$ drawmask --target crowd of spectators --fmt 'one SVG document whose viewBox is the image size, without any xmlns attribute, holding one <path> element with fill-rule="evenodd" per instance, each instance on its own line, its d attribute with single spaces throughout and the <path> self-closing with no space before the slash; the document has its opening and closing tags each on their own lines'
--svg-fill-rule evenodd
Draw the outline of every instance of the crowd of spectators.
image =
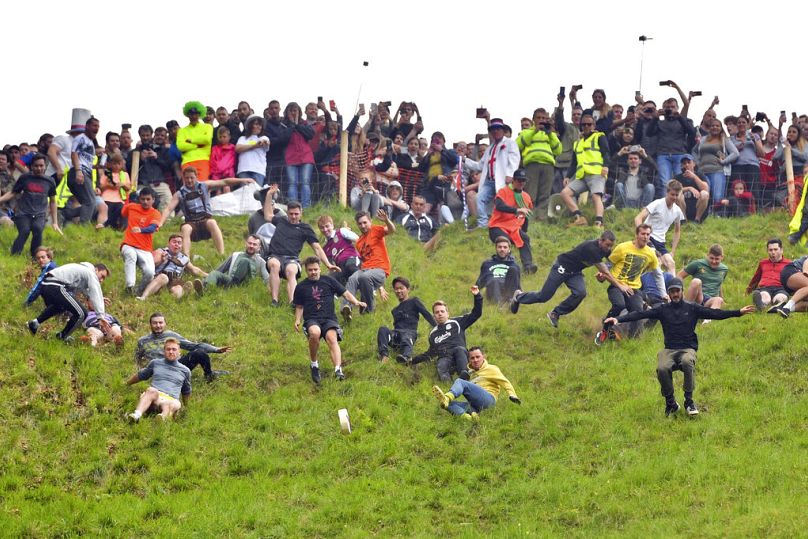
<svg viewBox="0 0 808 539">
<path fill-rule="evenodd" d="M 346 125 L 348 152 L 348 201 L 353 209 L 374 214 L 382 208 L 397 222 L 423 222 L 422 214 L 437 225 L 472 216 L 484 227 L 503 179 L 510 184 L 515 168 L 524 168 L 527 178 L 525 190 L 535 202 L 538 220 L 546 219 L 550 196 L 559 193 L 579 225 L 585 223 L 576 202 L 582 191 L 591 191 L 597 225 L 602 224 L 603 208 L 642 207 L 664 195 L 667 182 L 676 178 L 684 187 L 679 204 L 689 220 L 700 222 L 709 216 L 743 216 L 789 205 L 785 149 L 789 149 L 794 189 L 799 201 L 807 155 L 808 116 L 792 114 L 790 124 L 783 110 L 775 123 L 763 111 L 752 115 L 745 105 L 737 115 L 717 116 L 718 96 L 694 122 L 691 102 L 700 92 L 685 93 L 673 80 L 660 82 L 679 97 L 666 97 L 660 104 L 637 93 L 631 105 L 608 104 L 604 90 L 593 90 L 591 105 L 579 101 L 580 85 L 558 92 L 554 109 L 540 107 L 520 121 L 518 132 L 483 108 L 476 110 L 483 132 L 449 144 L 437 129 L 426 139 L 424 118 L 416 103 L 403 101 L 393 110 L 390 100 L 360 106 Z M 74 109 L 71 126 L 64 135 L 43 134 L 36 143 L 6 144 L 0 154 L 0 224 L 19 223 L 20 232 L 40 237 L 47 218 L 47 202 L 30 203 L 34 182 L 16 183 L 23 175 L 32 174 L 35 155 L 46 156 L 44 176 L 53 178 L 56 190 L 47 190 L 60 213 L 57 225 L 95 220 L 97 227 L 125 228 L 120 212 L 126 197 L 145 186 L 155 191 L 155 207 L 163 212 L 182 184 L 182 170 L 193 166 L 201 183 L 210 182 L 211 196 L 242 187 L 242 183 L 221 182 L 230 178 L 250 179 L 259 185 L 279 185 L 279 199 L 299 201 L 303 208 L 335 198 L 339 187 L 343 118 L 333 100 L 318 99 L 302 107 L 293 101 L 284 106 L 272 99 L 259 115 L 245 100 L 232 110 L 190 101 L 181 109 L 188 122 L 170 120 L 159 126 L 139 125 L 135 140 L 132 125 L 124 123 L 119 131 L 102 131 L 100 120 L 83 109 Z M 605 184 L 592 180 L 587 167 L 576 177 L 576 142 L 589 140 L 593 134 Z M 416 195 L 417 217 L 409 210 Z"/>
</svg>

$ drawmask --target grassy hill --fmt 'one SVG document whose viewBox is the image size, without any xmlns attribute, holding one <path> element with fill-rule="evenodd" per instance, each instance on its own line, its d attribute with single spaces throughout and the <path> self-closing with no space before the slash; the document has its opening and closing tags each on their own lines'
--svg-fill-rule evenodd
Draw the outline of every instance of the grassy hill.
<svg viewBox="0 0 808 539">
<path fill-rule="evenodd" d="M 61 326 L 52 320 L 32 339 L 23 325 L 39 311 L 22 307 L 31 272 L 24 258 L 7 256 L 14 229 L 0 230 L 0 292 L 6 303 L 0 323 L 0 444 L 3 448 L 0 481 L 0 536 L 46 537 L 101 536 L 364 537 L 368 536 L 465 537 L 561 536 L 792 537 L 806 534 L 808 419 L 805 316 L 754 315 L 698 327 L 700 342 L 696 398 L 703 413 L 695 419 L 666 419 L 655 375 L 656 353 L 663 345 L 658 327 L 635 340 L 594 346 L 591 339 L 608 307 L 604 286 L 587 271 L 588 298 L 554 330 L 543 316 L 555 303 L 522 307 L 517 317 L 486 303 L 483 318 L 468 331 L 469 345 L 479 344 L 514 384 L 524 404 L 518 407 L 504 399 L 475 425 L 440 410 L 429 390 L 435 379 L 434 363 L 414 369 L 376 361 L 375 334 L 379 324 L 389 324 L 394 297 L 371 315 L 354 318 L 343 343 L 347 380 L 340 384 L 328 375 L 319 389 L 309 382 L 306 341 L 294 332 L 292 311 L 272 308 L 262 283 L 175 300 L 164 293 L 142 304 L 124 295 L 118 233 L 69 227 L 64 241 L 45 235 L 57 248 L 56 262 L 105 261 L 113 270 L 104 287 L 114 313 L 133 331 L 122 350 L 64 345 L 51 337 Z M 164 311 L 170 328 L 191 339 L 235 346 L 231 354 L 214 356 L 214 366 L 234 373 L 209 386 L 195 370 L 193 399 L 181 419 L 168 425 L 150 417 L 133 426 L 123 421 L 145 385 L 129 387 L 123 381 L 134 372 L 134 338 L 148 332 L 148 314 Z M 424 303 L 445 298 L 454 316 L 472 308 L 468 288 L 475 280 L 480 262 L 494 251 L 486 236 L 454 225 L 444 230 L 436 252 L 427 254 L 401 231 L 388 240 L 395 274 L 410 277 Z M 738 220 L 709 220 L 704 226 L 685 225 L 677 265 L 702 256 L 713 241 L 723 244 L 730 273 L 725 288 L 730 308 L 749 303 L 743 292 L 770 235 L 785 237 L 786 216 L 777 214 Z M 597 234 L 594 229 L 568 229 L 556 224 L 530 227 L 540 273 L 525 278 L 525 289 L 538 288 L 557 253 Z M 228 252 L 242 246 L 246 217 L 221 220 Z M 607 213 L 607 223 L 622 241 L 632 238 L 631 213 Z M 201 266 L 209 270 L 220 262 L 209 241 L 193 246 Z M 351 435 L 340 434 L 336 410 L 347 407 L 355 429 Z M 174 221 L 157 234 L 157 246 L 179 227 Z M 309 208 L 303 218 L 313 223 L 320 212 Z M 333 216 L 351 220 L 349 214 L 328 207 Z M 681 403 L 681 374 L 674 378 Z M 323 349 L 320 366 L 331 365 Z M 786 257 L 800 254 L 787 246 Z"/>
</svg>

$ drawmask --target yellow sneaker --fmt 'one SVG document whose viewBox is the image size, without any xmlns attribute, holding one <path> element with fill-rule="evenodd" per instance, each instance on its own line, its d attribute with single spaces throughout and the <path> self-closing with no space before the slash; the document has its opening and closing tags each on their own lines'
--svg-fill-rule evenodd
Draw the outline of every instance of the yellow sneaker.
<svg viewBox="0 0 808 539">
<path fill-rule="evenodd" d="M 474 412 L 470 412 L 472 413 L 467 413 L 463 414 L 464 419 L 468 421 L 477 422 L 479 422 L 479 417 L 478 413 Z"/>
<path fill-rule="evenodd" d="M 432 387 L 432 391 L 436 398 L 439 402 L 441 408 L 446 409 L 448 406 L 451 400 L 448 395 L 441 390 L 441 388 L 436 385 Z"/>
</svg>

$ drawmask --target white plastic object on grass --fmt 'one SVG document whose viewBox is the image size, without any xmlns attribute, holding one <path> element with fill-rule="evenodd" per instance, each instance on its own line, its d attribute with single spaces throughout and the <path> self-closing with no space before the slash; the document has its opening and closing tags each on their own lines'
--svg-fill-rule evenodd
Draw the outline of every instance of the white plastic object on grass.
<svg viewBox="0 0 808 539">
<path fill-rule="evenodd" d="M 338 411 L 338 416 L 341 428 L 341 431 L 345 434 L 351 434 L 351 426 L 349 418 L 348 410 L 344 408 L 339 410 Z"/>
</svg>

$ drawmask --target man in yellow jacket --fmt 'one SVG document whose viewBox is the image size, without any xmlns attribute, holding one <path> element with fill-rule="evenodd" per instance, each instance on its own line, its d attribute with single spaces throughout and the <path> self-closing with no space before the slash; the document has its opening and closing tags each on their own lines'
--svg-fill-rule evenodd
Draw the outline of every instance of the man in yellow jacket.
<svg viewBox="0 0 808 539">
<path fill-rule="evenodd" d="M 201 115 L 206 112 L 206 107 L 197 101 L 189 101 L 183 108 L 183 114 L 189 118 L 189 125 L 178 130 L 176 141 L 177 147 L 182 154 L 182 169 L 192 166 L 196 169 L 199 180 L 205 181 L 210 178 L 210 167 L 209 163 L 212 148 L 213 126 L 199 121 Z"/>
<path fill-rule="evenodd" d="M 512 403 L 522 404 L 512 385 L 497 366 L 488 363 L 480 347 L 472 347 L 469 351 L 469 366 L 472 371 L 472 376 L 470 381 L 459 378 L 455 380 L 450 390 L 445 394 L 437 384 L 432 389 L 442 408 L 448 410 L 451 414 L 463 417 L 470 420 L 478 418 L 478 413 L 487 408 L 494 406 L 502 389 L 507 393 Z M 466 402 L 456 400 L 464 395 Z"/>
<path fill-rule="evenodd" d="M 552 129 L 549 115 L 545 109 L 539 107 L 534 111 L 533 120 L 533 125 L 521 131 L 518 136 L 516 141 L 521 153 L 522 166 L 525 170 L 527 177 L 526 191 L 534 202 L 538 210 L 537 219 L 546 220 L 548 216 L 548 204 L 552 189 L 555 171 L 555 158 L 562 153 L 562 145 L 558 136 Z"/>
</svg>

